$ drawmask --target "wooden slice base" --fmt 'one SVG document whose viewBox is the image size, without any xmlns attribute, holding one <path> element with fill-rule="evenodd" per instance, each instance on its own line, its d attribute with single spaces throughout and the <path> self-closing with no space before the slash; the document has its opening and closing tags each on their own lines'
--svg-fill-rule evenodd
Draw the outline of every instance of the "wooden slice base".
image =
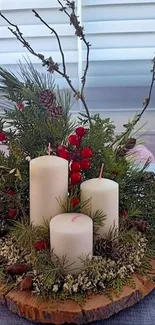
<svg viewBox="0 0 155 325">
<path fill-rule="evenodd" d="M 35 322 L 40 322 L 46 324 L 50 323 L 57 324 L 71 323 L 80 324 L 86 324 L 93 321 L 102 320 L 108 318 L 122 310 L 131 306 L 132 306 L 142 299 L 147 295 L 155 288 L 155 284 L 147 278 L 141 277 L 138 275 L 134 274 L 133 277 L 136 286 L 135 289 L 129 287 L 125 287 L 122 293 L 118 298 L 113 294 L 113 301 L 112 301 L 102 294 L 96 294 L 89 296 L 85 302 L 81 305 L 74 301 L 68 299 L 64 301 L 49 300 L 43 301 L 40 299 L 32 296 L 30 292 L 24 291 L 13 290 L 9 291 L 4 285 L 0 285 L 0 302 L 7 305 L 8 309 L 22 317 Z M 152 273 L 155 274 L 155 260 L 153 260 L 152 263 L 153 268 Z"/>
</svg>

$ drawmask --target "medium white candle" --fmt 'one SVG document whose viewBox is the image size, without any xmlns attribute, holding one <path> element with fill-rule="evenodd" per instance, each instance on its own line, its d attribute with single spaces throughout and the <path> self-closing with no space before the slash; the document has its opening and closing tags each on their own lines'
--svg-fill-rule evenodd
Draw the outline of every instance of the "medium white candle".
<svg viewBox="0 0 155 325">
<path fill-rule="evenodd" d="M 60 198 L 63 204 L 67 203 L 68 189 L 68 161 L 59 157 L 47 155 L 47 156 L 38 157 L 30 161 L 30 218 L 31 222 L 35 225 L 42 225 L 44 219 L 49 219 L 60 213 L 64 212 L 63 208 L 58 201 Z"/>
<path fill-rule="evenodd" d="M 54 217 L 50 222 L 50 236 L 51 250 L 55 249 L 54 252 L 60 259 L 65 255 L 69 264 L 75 263 L 71 266 L 72 270 L 72 273 L 77 272 L 82 265 L 79 256 L 84 255 L 89 255 L 91 259 L 93 252 L 93 224 L 92 219 L 88 216 L 83 214 L 75 213 L 63 213 L 65 214 L 60 214 Z"/>
<path fill-rule="evenodd" d="M 119 215 L 119 188 L 118 183 L 115 182 L 111 180 L 104 178 L 96 178 L 85 181 L 81 185 L 81 202 L 85 202 L 85 201 L 90 199 L 90 206 L 91 212 L 92 214 L 96 212 L 97 210 L 101 211 L 105 214 L 106 218 L 105 223 L 104 221 L 104 226 L 99 228 L 99 235 L 103 236 L 101 235 L 107 234 L 110 228 L 115 225 L 117 227 L 118 227 Z"/>
</svg>

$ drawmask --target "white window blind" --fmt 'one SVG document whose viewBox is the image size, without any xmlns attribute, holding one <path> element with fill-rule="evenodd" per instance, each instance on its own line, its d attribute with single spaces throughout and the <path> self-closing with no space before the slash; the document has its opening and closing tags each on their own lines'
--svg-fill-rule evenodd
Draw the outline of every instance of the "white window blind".
<svg viewBox="0 0 155 325">
<path fill-rule="evenodd" d="M 140 108 L 144 97 L 147 96 L 147 92 L 151 77 L 151 61 L 155 52 L 155 0 L 76 0 L 77 8 L 83 26 L 85 26 L 86 35 L 91 44 L 90 66 L 86 88 L 86 95 L 90 109 L 94 112 L 99 112 L 105 116 L 112 116 L 117 125 L 120 130 L 122 123 L 122 119 L 126 119 L 133 113 Z M 68 73 L 70 76 L 75 87 L 78 89 L 85 62 L 85 48 L 74 35 L 73 27 L 69 25 L 68 20 L 64 13 L 60 12 L 58 2 L 54 0 L 0 0 L 0 8 L 3 14 L 11 21 L 17 24 L 20 28 L 24 36 L 36 51 L 41 52 L 47 57 L 52 56 L 55 61 L 61 62 L 61 58 L 55 38 L 45 26 L 41 24 L 31 11 L 32 8 L 37 9 L 38 13 L 50 24 L 54 27 L 60 36 L 67 64 Z M 19 59 L 24 62 L 23 56 L 29 56 L 38 69 L 42 69 L 40 63 L 37 58 L 31 56 L 7 29 L 7 23 L 0 17 L 0 65 L 15 72 L 18 70 L 16 64 Z M 149 129 L 154 130 L 152 115 L 155 120 L 155 97 L 154 95 L 151 104 L 145 116 L 145 120 L 149 120 Z M 56 80 L 62 88 L 68 86 L 63 79 L 56 75 Z"/>
<path fill-rule="evenodd" d="M 143 98 L 148 94 L 148 87 L 151 81 L 151 61 L 154 56 L 155 50 L 155 1 L 113 0 L 82 0 L 82 22 L 85 27 L 87 37 L 92 45 L 91 52 L 91 60 L 87 83 L 86 95 L 89 106 L 92 112 L 98 111 L 105 117 L 111 116 L 115 122 L 118 130 L 122 130 L 122 122 L 128 120 L 129 116 L 133 116 L 137 110 L 141 109 Z M 155 131 L 155 95 L 153 95 L 151 103 L 146 113 L 142 122 L 148 121 L 147 129 Z M 85 51 L 83 46 L 83 61 L 85 56 Z"/>
</svg>

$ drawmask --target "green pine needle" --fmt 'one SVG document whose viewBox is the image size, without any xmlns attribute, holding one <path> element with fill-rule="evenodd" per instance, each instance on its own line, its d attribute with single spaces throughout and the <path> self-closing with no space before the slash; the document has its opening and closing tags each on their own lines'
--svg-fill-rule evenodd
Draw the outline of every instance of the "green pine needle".
<svg viewBox="0 0 155 325">
<path fill-rule="evenodd" d="M 32 224 L 33 223 L 30 223 L 28 218 L 25 218 L 19 222 L 15 222 L 14 226 L 11 231 L 11 234 L 23 248 L 29 250 L 27 251 L 31 251 L 32 247 L 33 247 L 35 234 L 35 230 Z"/>
<path fill-rule="evenodd" d="M 106 215 L 102 212 L 104 211 L 97 210 L 95 213 L 91 214 L 90 215 L 93 221 L 93 232 L 95 236 L 97 235 L 100 227 L 103 227 L 106 219 Z"/>
<path fill-rule="evenodd" d="M 48 244 L 49 242 L 49 237 L 50 239 L 49 230 L 49 222 L 45 220 L 42 226 L 33 226 L 33 225 L 29 220 L 28 218 L 24 218 L 26 219 L 22 219 L 20 222 L 16 222 L 15 221 L 14 226 L 11 230 L 11 234 L 21 246 L 25 249 L 29 251 L 32 251 L 34 244 L 39 241 L 46 241 Z"/>
</svg>

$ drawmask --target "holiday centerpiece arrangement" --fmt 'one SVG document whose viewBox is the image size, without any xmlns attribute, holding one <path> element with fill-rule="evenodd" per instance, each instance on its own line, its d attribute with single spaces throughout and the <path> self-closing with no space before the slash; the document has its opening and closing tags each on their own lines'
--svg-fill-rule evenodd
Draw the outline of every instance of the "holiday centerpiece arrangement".
<svg viewBox="0 0 155 325">
<path fill-rule="evenodd" d="M 66 0 L 64 5 L 59 1 L 61 11 L 69 17 L 70 23 L 75 29 L 75 34 L 84 42 L 87 51 L 86 64 L 81 83 L 81 89 L 76 90 L 67 73 L 64 54 L 59 37 L 55 30 L 45 22 L 34 9 L 35 16 L 56 36 L 62 58 L 62 69 L 53 59 L 36 52 L 25 39 L 18 26 L 12 23 L 1 12 L 0 16 L 8 22 L 10 30 L 32 55 L 37 56 L 48 69 L 48 74 L 39 73 L 27 59 L 25 66 L 19 63 L 22 79 L 0 67 L 1 96 L 4 100 L 4 113 L 0 122 L 0 141 L 8 147 L 8 154 L 0 153 L 0 298 L 7 303 L 8 308 L 22 316 L 38 321 L 58 323 L 72 322 L 80 324 L 94 320 L 107 318 L 116 312 L 137 302 L 154 287 L 154 274 L 153 261 L 155 254 L 155 174 L 147 171 L 149 161 L 142 166 L 137 166 L 129 150 L 136 146 L 135 127 L 150 103 L 155 74 L 155 60 L 153 60 L 152 79 L 148 96 L 144 101 L 142 111 L 124 126 L 125 130 L 120 136 L 115 135 L 115 127 L 110 119 L 103 119 L 97 114 L 91 117 L 84 94 L 89 62 L 90 45 L 86 38 L 77 16 L 74 1 Z M 73 121 L 70 112 L 72 102 L 78 100 L 82 102 L 85 112 L 79 116 L 77 121 Z M 72 91 L 55 88 L 53 80 L 54 71 L 65 78 Z"/>
</svg>

